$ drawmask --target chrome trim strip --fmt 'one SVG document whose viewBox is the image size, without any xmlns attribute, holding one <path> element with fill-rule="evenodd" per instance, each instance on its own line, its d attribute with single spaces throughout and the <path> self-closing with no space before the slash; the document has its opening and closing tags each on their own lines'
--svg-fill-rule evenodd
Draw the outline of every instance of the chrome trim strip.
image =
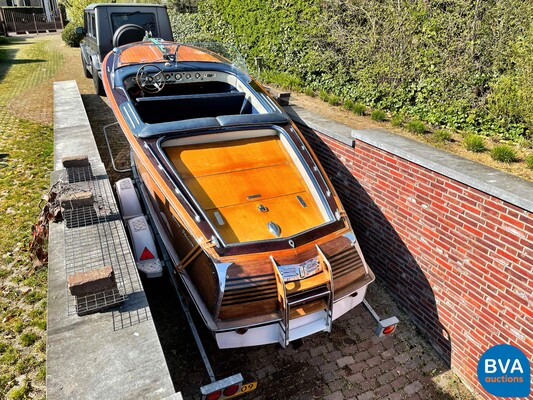
<svg viewBox="0 0 533 400">
<path fill-rule="evenodd" d="M 226 279 L 228 278 L 227 273 L 228 268 L 234 263 L 228 262 L 226 263 L 214 263 L 217 272 L 219 284 L 219 294 L 217 302 L 215 306 L 215 313 L 214 318 L 216 319 L 218 318 L 222 302 L 225 290 Z"/>
<path fill-rule="evenodd" d="M 355 235 L 352 230 L 350 232 L 343 234 L 343 236 L 350 240 L 352 244 L 356 242 L 357 240 Z"/>
</svg>

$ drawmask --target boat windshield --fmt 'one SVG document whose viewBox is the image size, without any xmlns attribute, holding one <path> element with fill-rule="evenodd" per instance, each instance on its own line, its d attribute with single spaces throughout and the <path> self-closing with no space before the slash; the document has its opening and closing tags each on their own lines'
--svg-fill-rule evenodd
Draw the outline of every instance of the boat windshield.
<svg viewBox="0 0 533 400">
<path fill-rule="evenodd" d="M 228 62 L 235 67 L 243 72 L 247 75 L 249 74 L 244 57 L 241 54 L 235 47 L 226 43 L 212 42 L 195 42 L 186 44 L 187 46 L 191 46 L 209 51 L 212 53 L 218 54 L 224 58 L 226 62 Z"/>
<path fill-rule="evenodd" d="M 114 67 L 117 68 L 127 65 L 143 63 L 166 62 L 211 62 L 228 64 L 233 66 L 240 70 L 247 75 L 249 75 L 244 59 L 237 49 L 232 46 L 226 44 L 213 42 L 185 43 L 184 44 L 165 41 L 160 39 L 151 38 L 141 43 L 137 43 L 120 48 L 115 63 Z"/>
</svg>

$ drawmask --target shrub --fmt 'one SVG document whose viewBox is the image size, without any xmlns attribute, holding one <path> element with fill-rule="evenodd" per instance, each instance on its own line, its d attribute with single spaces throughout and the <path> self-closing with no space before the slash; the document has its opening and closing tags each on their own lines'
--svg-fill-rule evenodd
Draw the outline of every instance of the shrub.
<svg viewBox="0 0 533 400">
<path fill-rule="evenodd" d="M 452 141 L 452 136 L 450 132 L 446 130 L 437 130 L 433 133 L 432 137 L 432 141 L 439 143 L 448 142 Z"/>
<path fill-rule="evenodd" d="M 386 117 L 386 115 L 384 111 L 379 109 L 375 109 L 377 110 L 373 110 L 371 115 L 371 119 L 375 121 L 384 121 Z"/>
<path fill-rule="evenodd" d="M 355 103 L 351 100 L 349 99 L 344 101 L 343 107 L 348 110 L 352 110 L 354 106 Z"/>
<path fill-rule="evenodd" d="M 400 114 L 396 114 L 392 116 L 391 121 L 391 125 L 395 127 L 398 127 L 402 125 L 404 120 L 404 117 Z"/>
<path fill-rule="evenodd" d="M 352 111 L 356 114 L 359 115 L 364 116 L 366 111 L 366 107 L 364 104 L 357 102 L 359 103 L 354 104 Z"/>
<path fill-rule="evenodd" d="M 291 74 L 270 70 L 264 69 L 266 70 L 261 71 L 261 76 L 262 80 L 272 83 L 284 88 L 295 90 L 300 90 L 301 86 L 301 80 L 296 76 Z"/>
<path fill-rule="evenodd" d="M 506 163 L 510 163 L 518 161 L 518 158 L 515 150 L 511 147 L 507 145 L 503 144 L 494 147 L 491 151 L 491 156 L 494 160 Z"/>
<path fill-rule="evenodd" d="M 217 41 L 235 43 L 251 64 L 254 57 L 263 56 L 265 68 L 298 75 L 303 79 L 303 86 L 324 87 L 355 99 L 364 99 L 366 104 L 378 104 L 382 109 L 401 110 L 413 115 L 424 115 L 425 122 L 475 132 L 486 131 L 501 135 L 506 131 L 511 138 L 522 135 L 533 127 L 533 91 L 529 90 L 533 85 L 531 69 L 533 57 L 533 38 L 531 1 L 475 2 L 475 53 L 456 49 L 472 48 L 472 2 L 463 1 L 449 2 L 402 2 L 400 9 L 394 1 L 297 1 L 287 2 L 202 0 L 198 2 L 198 22 L 202 31 L 211 34 Z M 378 29 L 368 29 L 369 21 L 379 21 Z M 402 29 L 396 29 L 398 19 L 402 20 Z M 365 17 L 361 17 L 360 7 L 365 10 Z M 497 25 L 501 20 L 513 23 Z M 454 29 L 449 29 L 450 21 L 454 21 Z M 432 51 L 426 50 L 430 42 Z M 259 18 L 263 14 L 270 18 Z"/>
<path fill-rule="evenodd" d="M 412 119 L 414 120 L 409 121 L 406 125 L 407 130 L 413 133 L 421 135 L 422 134 L 426 131 L 426 127 L 424 123 L 421 121 L 417 119 Z"/>
<path fill-rule="evenodd" d="M 315 93 L 311 88 L 307 87 L 306 86 L 304 93 L 306 95 L 311 97 L 315 97 Z"/>
<path fill-rule="evenodd" d="M 188 42 L 193 42 L 212 41 L 212 39 L 208 37 L 204 37 L 201 32 L 201 29 L 198 22 L 198 15 L 195 13 L 177 13 L 173 11 L 169 11 L 169 17 L 173 34 L 173 37 L 175 41 L 183 43 Z"/>
<path fill-rule="evenodd" d="M 474 134 L 470 134 L 465 137 L 464 142 L 465 147 L 468 151 L 475 152 L 481 152 L 485 150 L 485 146 L 483 138 L 478 135 Z"/>
<path fill-rule="evenodd" d="M 337 106 L 341 104 L 341 100 L 338 95 L 333 94 L 327 99 L 328 103 L 334 106 Z"/>
<path fill-rule="evenodd" d="M 328 102 L 329 96 L 327 92 L 325 90 L 321 89 L 319 93 L 319 97 L 322 101 L 327 102 Z"/>
<path fill-rule="evenodd" d="M 72 23 L 70 23 L 65 26 L 61 35 L 62 39 L 68 46 L 73 47 L 79 47 L 80 43 L 80 42 L 83 38 L 83 35 L 75 33 L 76 26 Z"/>
<path fill-rule="evenodd" d="M 533 169 L 533 153 L 530 153 L 525 159 L 526 164 L 527 168 L 532 169 Z"/>
</svg>

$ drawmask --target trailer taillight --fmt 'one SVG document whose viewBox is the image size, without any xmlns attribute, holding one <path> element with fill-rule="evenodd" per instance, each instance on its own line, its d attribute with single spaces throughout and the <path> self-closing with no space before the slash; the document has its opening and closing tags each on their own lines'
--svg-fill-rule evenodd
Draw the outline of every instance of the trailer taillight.
<svg viewBox="0 0 533 400">
<path fill-rule="evenodd" d="M 394 316 L 385 319 L 381 319 L 371 306 L 365 298 L 362 302 L 363 303 L 377 323 L 376 329 L 375 330 L 375 334 L 379 337 L 390 334 L 394 332 L 399 322 L 398 318 Z"/>
<path fill-rule="evenodd" d="M 391 317 L 386 319 L 378 321 L 378 323 L 375 332 L 378 337 L 390 334 L 394 332 L 399 322 L 399 320 L 395 317 Z"/>
<path fill-rule="evenodd" d="M 140 261 L 149 260 L 147 259 L 152 259 L 156 258 L 154 256 L 147 247 L 145 247 L 140 257 Z"/>
<path fill-rule="evenodd" d="M 243 379 L 242 374 L 237 374 L 211 383 L 200 388 L 201 396 L 202 394 L 201 400 L 220 400 L 225 399 L 230 397 L 232 398 L 241 394 L 241 390 Z M 254 390 L 257 384 L 255 382 L 251 383 L 252 387 L 248 388 L 248 386 L 245 388 L 249 391 Z"/>
<path fill-rule="evenodd" d="M 222 395 L 222 391 L 220 390 L 218 390 L 209 394 L 204 398 L 207 400 L 218 400 Z"/>
<path fill-rule="evenodd" d="M 382 333 L 384 334 L 382 335 L 387 335 L 395 331 L 397 325 L 395 324 L 393 325 L 391 325 L 384 328 Z"/>
<path fill-rule="evenodd" d="M 231 396 L 235 394 L 239 389 L 240 385 L 236 384 L 234 384 L 224 389 L 223 392 L 224 396 Z"/>
</svg>

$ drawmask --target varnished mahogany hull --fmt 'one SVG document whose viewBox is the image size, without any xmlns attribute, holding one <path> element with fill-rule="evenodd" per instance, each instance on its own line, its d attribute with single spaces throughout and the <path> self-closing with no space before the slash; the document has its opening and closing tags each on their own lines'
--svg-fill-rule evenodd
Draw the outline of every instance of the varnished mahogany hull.
<svg viewBox="0 0 533 400">
<path fill-rule="evenodd" d="M 269 149 L 264 158 L 274 166 L 259 175 L 252 175 L 253 166 L 239 167 L 226 176 L 218 172 L 216 146 L 204 146 L 213 170 L 209 170 L 204 164 L 191 162 L 184 169 L 179 166 L 181 152 L 179 148 L 164 147 L 165 140 L 175 140 L 177 144 L 184 137 L 215 136 L 231 133 L 240 129 L 214 128 L 206 133 L 198 129 L 191 132 L 166 134 L 154 137 L 142 137 L 131 128 L 132 117 L 121 112 L 132 102 L 126 90 L 115 83 L 111 85 L 114 74 L 108 74 L 113 68 L 113 53 L 104 60 L 103 83 L 112 108 L 123 131 L 131 146 L 136 169 L 144 187 L 144 192 L 153 209 L 153 214 L 168 245 L 177 274 L 183 281 L 209 328 L 220 335 L 246 328 L 268 331 L 262 339 L 245 341 L 245 345 L 277 342 L 275 330 L 272 326 L 282 319 L 283 311 L 274 271 L 274 261 L 279 265 L 299 264 L 318 256 L 327 258 L 331 268 L 332 312 L 334 320 L 362 301 L 367 285 L 375 279 L 365 262 L 341 203 L 323 169 L 303 136 L 292 122 L 270 126 L 260 125 L 242 126 L 243 131 L 271 130 L 298 149 L 298 168 L 291 164 L 285 150 L 274 151 L 279 145 L 267 140 L 261 143 Z M 261 192 L 275 216 L 285 222 L 295 214 L 294 221 L 287 225 L 279 238 L 268 239 L 264 232 L 267 220 L 260 220 L 263 231 L 246 231 L 244 222 L 232 233 L 225 233 L 223 227 L 219 227 L 220 237 L 229 243 L 221 243 L 214 236 L 214 212 L 218 211 L 234 228 L 239 222 L 239 214 L 229 212 L 235 209 L 235 198 L 243 196 L 243 187 L 251 194 L 258 192 L 254 185 L 267 188 Z M 295 189 L 289 195 L 307 204 L 305 212 L 298 208 L 276 210 L 276 201 L 287 194 L 287 185 Z M 253 147 L 258 140 L 248 138 L 246 143 L 254 153 L 250 156 L 244 149 L 241 156 L 236 156 L 223 149 L 225 153 L 221 160 L 233 155 L 242 163 L 258 162 L 265 155 Z M 300 317 L 315 313 L 322 308 L 318 302 L 316 307 L 311 303 L 298 310 Z M 199 245 L 201 252 L 182 270 L 181 260 L 186 259 Z M 310 186 L 299 174 L 303 168 L 308 171 L 315 193 L 308 190 Z M 231 338 L 222 346 L 239 347 L 240 339 Z M 135 46 L 128 49 L 128 62 L 137 58 Z M 239 189 L 232 190 L 231 184 L 240 180 Z M 257 211 L 257 204 L 242 202 L 246 206 L 250 205 Z M 219 186 L 224 195 L 217 194 Z"/>
</svg>

